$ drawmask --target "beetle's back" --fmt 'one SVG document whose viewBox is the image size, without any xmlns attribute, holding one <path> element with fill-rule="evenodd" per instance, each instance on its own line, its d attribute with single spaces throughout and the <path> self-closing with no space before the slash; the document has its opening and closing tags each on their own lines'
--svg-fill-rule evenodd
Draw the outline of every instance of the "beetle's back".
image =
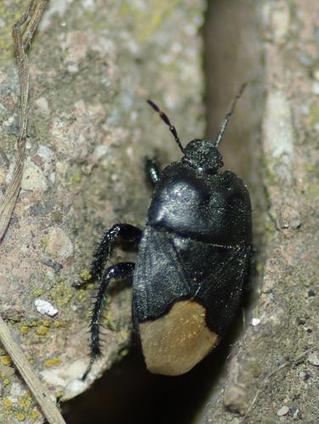
<svg viewBox="0 0 319 424">
<path fill-rule="evenodd" d="M 147 226 L 140 244 L 133 282 L 133 308 L 135 325 L 139 333 L 146 364 L 149 370 L 156 373 L 172 375 L 182 374 L 190 369 L 206 355 L 218 342 L 219 337 L 226 333 L 237 309 L 249 264 L 250 247 L 243 244 L 235 246 L 222 246 L 181 236 L 169 231 Z"/>
<path fill-rule="evenodd" d="M 249 267 L 251 246 L 251 209 L 248 191 L 241 180 L 229 171 L 208 176 L 201 174 L 185 164 L 179 162 L 169 166 L 162 172 L 160 181 L 156 186 L 149 211 L 147 227 L 140 243 L 133 284 L 133 301 L 134 321 L 140 335 L 141 344 L 147 367 L 151 372 L 172 375 L 185 373 L 204 357 L 218 342 L 220 336 L 225 334 L 236 313 Z"/>
<path fill-rule="evenodd" d="M 154 227 L 165 228 L 174 232 L 209 242 L 232 245 L 244 242 L 251 244 L 251 207 L 248 191 L 241 179 L 229 171 L 208 176 L 197 173 L 191 168 L 181 163 L 176 163 L 167 167 L 162 173 L 160 182 L 156 186 L 149 212 L 148 223 Z"/>
</svg>

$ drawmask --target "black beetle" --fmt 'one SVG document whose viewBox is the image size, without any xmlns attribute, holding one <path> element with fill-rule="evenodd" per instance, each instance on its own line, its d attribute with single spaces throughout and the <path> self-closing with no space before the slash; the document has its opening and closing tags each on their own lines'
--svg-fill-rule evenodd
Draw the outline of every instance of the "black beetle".
<svg viewBox="0 0 319 424">
<path fill-rule="evenodd" d="M 248 191 L 242 180 L 230 171 L 220 172 L 223 165 L 222 157 L 218 149 L 236 102 L 244 89 L 243 85 L 224 119 L 216 140 L 194 139 L 186 147 L 182 146 L 176 130 L 165 113 L 152 101 L 147 101 L 168 126 L 183 154 L 181 161 L 170 164 L 161 172 L 153 160 L 146 159 L 146 170 L 154 187 L 154 191 L 144 232 L 130 224 L 116 224 L 105 233 L 96 251 L 91 271 L 93 280 L 99 280 L 99 287 L 90 325 L 91 341 L 91 363 L 84 377 L 85 378 L 95 358 L 101 353 L 100 346 L 99 329 L 104 296 L 111 279 L 129 279 L 133 281 L 133 326 L 139 337 L 146 365 L 150 372 L 165 375 L 180 375 L 190 370 L 212 350 L 227 331 L 236 314 L 248 273 L 252 247 L 251 203 Z M 103 269 L 103 265 L 109 257 L 114 244 L 121 240 L 125 245 L 138 248 L 137 264 L 131 262 L 119 263 Z"/>
</svg>

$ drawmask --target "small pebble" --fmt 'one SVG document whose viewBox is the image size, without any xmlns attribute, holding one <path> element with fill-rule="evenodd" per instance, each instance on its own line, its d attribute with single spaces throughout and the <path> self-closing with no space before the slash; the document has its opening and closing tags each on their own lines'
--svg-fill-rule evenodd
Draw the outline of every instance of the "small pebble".
<svg viewBox="0 0 319 424">
<path fill-rule="evenodd" d="M 49 315 L 47 316 L 53 317 L 58 314 L 58 309 L 57 309 L 49 302 L 43 299 L 37 298 L 34 302 L 36 308 L 39 313 L 43 315 Z"/>
<path fill-rule="evenodd" d="M 27 190 L 33 191 L 34 190 L 42 191 L 46 191 L 48 187 L 47 182 L 45 176 L 40 168 L 32 162 L 31 161 L 27 161 L 24 171 L 21 185 L 22 189 Z"/>
<path fill-rule="evenodd" d="M 285 406 L 282 406 L 277 412 L 277 416 L 285 416 L 289 411 L 289 407 Z"/>
<path fill-rule="evenodd" d="M 258 318 L 253 318 L 252 321 L 252 326 L 258 326 L 260 324 L 261 320 Z"/>
<path fill-rule="evenodd" d="M 315 366 L 319 366 L 319 357 L 317 352 L 314 352 L 310 354 L 308 358 L 308 362 L 311 364 Z"/>
<path fill-rule="evenodd" d="M 20 386 L 22 385 L 18 383 L 12 383 L 10 391 L 10 396 L 14 398 L 15 401 L 18 397 L 20 397 L 26 393 L 24 389 Z"/>
<path fill-rule="evenodd" d="M 63 259 L 70 257 L 73 253 L 73 245 L 71 241 L 65 232 L 61 228 L 55 227 L 49 230 L 46 249 L 49 254 L 53 256 L 58 258 Z"/>
<path fill-rule="evenodd" d="M 50 111 L 47 99 L 45 97 L 41 97 L 36 100 L 35 99 L 35 103 L 39 110 L 43 115 L 49 115 L 50 113 Z"/>
<path fill-rule="evenodd" d="M 98 145 L 94 150 L 93 155 L 92 153 L 92 158 L 97 161 L 107 154 L 109 150 L 109 147 L 104 145 Z"/>
<path fill-rule="evenodd" d="M 291 413 L 294 420 L 301 419 L 302 417 L 301 410 L 300 412 L 299 408 L 294 406 L 294 407 L 291 408 Z"/>
</svg>

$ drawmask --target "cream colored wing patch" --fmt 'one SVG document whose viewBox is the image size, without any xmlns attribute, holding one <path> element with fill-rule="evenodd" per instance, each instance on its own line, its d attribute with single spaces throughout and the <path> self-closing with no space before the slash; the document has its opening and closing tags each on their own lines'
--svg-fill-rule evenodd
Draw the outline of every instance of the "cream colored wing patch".
<svg viewBox="0 0 319 424">
<path fill-rule="evenodd" d="M 184 300 L 175 303 L 169 312 L 165 315 L 157 320 L 144 322 L 139 327 L 141 342 L 146 365 L 149 371 L 156 374 L 169 375 L 173 376 L 182 374 L 187 372 L 205 357 L 213 347 L 217 345 L 219 341 L 219 336 L 208 328 L 205 319 L 205 308 L 198 303 L 192 300 Z"/>
</svg>

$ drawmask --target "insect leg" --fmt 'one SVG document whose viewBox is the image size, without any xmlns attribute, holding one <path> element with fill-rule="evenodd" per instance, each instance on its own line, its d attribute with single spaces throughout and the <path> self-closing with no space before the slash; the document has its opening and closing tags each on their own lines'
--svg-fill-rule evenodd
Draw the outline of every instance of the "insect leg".
<svg viewBox="0 0 319 424">
<path fill-rule="evenodd" d="M 114 279 L 132 279 L 135 264 L 131 262 L 123 263 L 125 262 L 108 267 L 103 273 L 97 295 L 92 314 L 90 326 L 90 341 L 91 359 L 88 368 L 82 378 L 85 379 L 91 369 L 93 363 L 97 357 L 101 355 L 100 342 L 100 322 L 102 314 L 104 300 L 105 298 L 105 294 L 111 280 Z"/>
<path fill-rule="evenodd" d="M 94 254 L 94 258 L 91 264 L 90 275 L 91 273 L 91 281 L 96 281 L 100 279 L 103 270 L 103 266 L 105 262 L 109 257 L 116 242 L 123 241 L 123 247 L 136 249 L 142 236 L 142 230 L 132 225 L 123 223 L 113 225 L 109 230 L 107 230 L 104 234 Z M 86 283 L 81 282 L 74 285 L 78 288 Z"/>
<path fill-rule="evenodd" d="M 155 160 L 148 157 L 145 157 L 144 161 L 145 171 L 148 178 L 153 186 L 160 180 L 160 169 L 157 162 Z"/>
</svg>

